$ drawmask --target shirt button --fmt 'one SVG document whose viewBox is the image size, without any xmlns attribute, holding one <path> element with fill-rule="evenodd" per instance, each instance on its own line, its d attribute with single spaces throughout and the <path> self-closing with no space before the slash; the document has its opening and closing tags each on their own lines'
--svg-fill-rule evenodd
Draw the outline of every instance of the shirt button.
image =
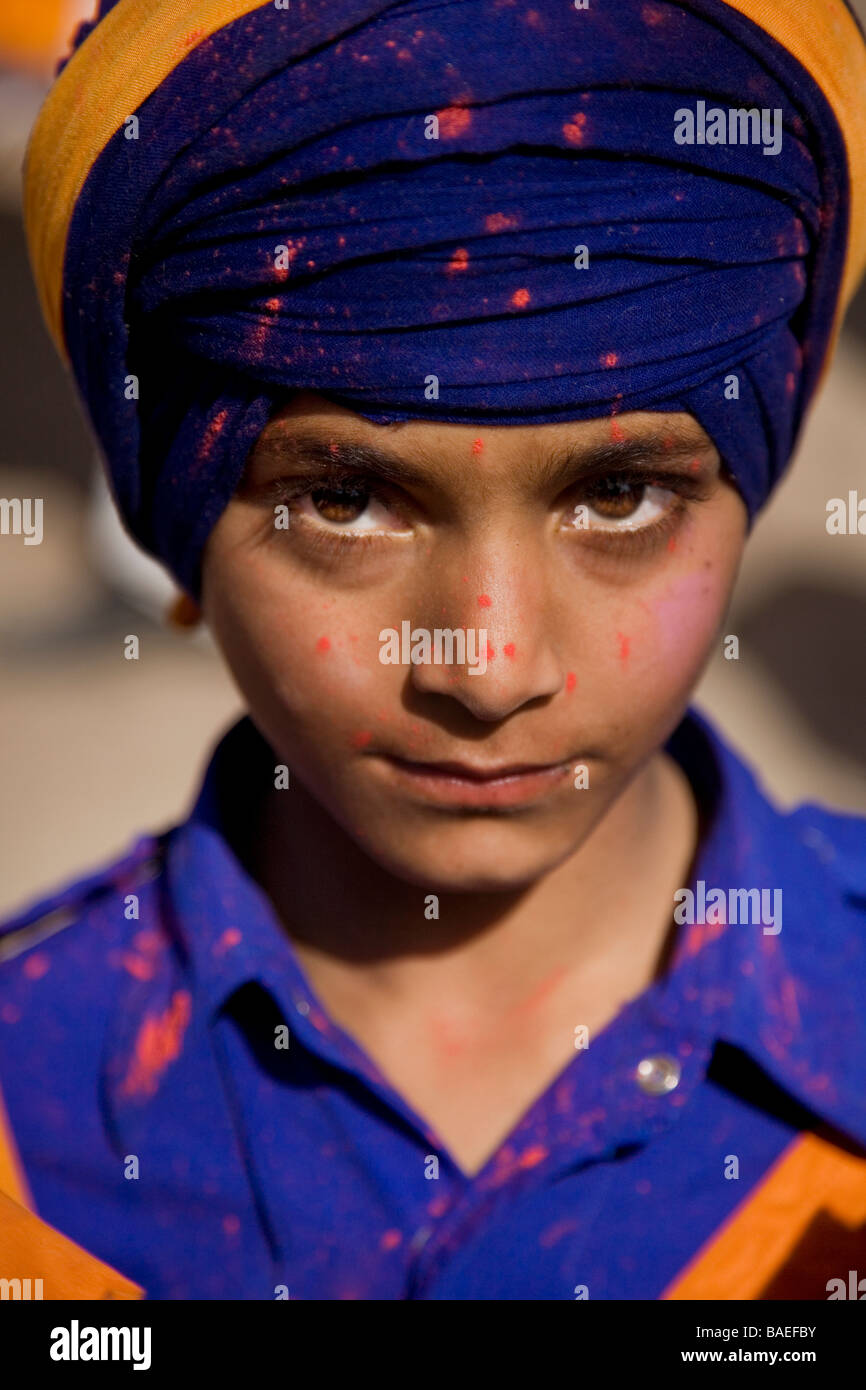
<svg viewBox="0 0 866 1390">
<path fill-rule="evenodd" d="M 642 1090 L 649 1095 L 663 1095 L 675 1089 L 681 1077 L 681 1066 L 677 1060 L 667 1055 L 658 1055 L 643 1059 L 639 1064 L 636 1071 L 636 1079 Z"/>
</svg>

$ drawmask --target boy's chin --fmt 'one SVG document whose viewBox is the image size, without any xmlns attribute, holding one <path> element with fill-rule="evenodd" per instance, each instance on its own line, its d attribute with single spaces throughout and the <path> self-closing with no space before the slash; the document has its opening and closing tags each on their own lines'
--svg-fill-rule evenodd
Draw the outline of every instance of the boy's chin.
<svg viewBox="0 0 866 1390">
<path fill-rule="evenodd" d="M 556 867 L 577 847 L 571 838 L 557 850 L 548 837 L 544 840 L 527 834 L 523 837 L 512 827 L 506 835 L 497 827 L 475 827 L 473 832 L 466 823 L 442 836 L 439 842 L 431 842 L 431 836 L 419 837 L 418 841 L 402 839 L 399 845 L 367 841 L 362 846 L 366 854 L 396 878 L 423 889 L 426 894 L 471 893 L 504 893 L 525 890 Z"/>
</svg>

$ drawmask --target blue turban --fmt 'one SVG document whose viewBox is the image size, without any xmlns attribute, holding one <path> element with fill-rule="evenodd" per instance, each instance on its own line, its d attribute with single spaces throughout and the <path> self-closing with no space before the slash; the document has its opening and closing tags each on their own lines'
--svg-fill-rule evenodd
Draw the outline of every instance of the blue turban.
<svg viewBox="0 0 866 1390">
<path fill-rule="evenodd" d="M 103 0 L 96 22 L 82 27 L 35 127 L 27 162 L 27 218 L 31 255 L 46 315 L 73 370 L 104 452 L 116 500 L 128 530 L 197 596 L 203 545 L 238 484 L 251 446 L 274 410 L 300 388 L 315 390 L 376 423 L 413 419 L 495 425 L 561 422 L 636 410 L 691 412 L 711 436 L 753 516 L 784 470 L 866 257 L 866 44 L 844 0 L 824 0 L 805 25 L 791 0 L 625 0 L 526 7 L 511 0 L 291 0 L 290 8 L 241 0 Z"/>
</svg>

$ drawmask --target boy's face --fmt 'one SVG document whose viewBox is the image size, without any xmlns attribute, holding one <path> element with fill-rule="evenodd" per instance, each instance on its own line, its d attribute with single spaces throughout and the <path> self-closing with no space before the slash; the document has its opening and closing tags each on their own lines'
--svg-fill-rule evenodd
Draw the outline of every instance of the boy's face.
<svg viewBox="0 0 866 1390">
<path fill-rule="evenodd" d="M 716 643 L 745 540 L 747 508 L 721 471 L 716 449 L 690 415 L 637 412 L 593 421 L 493 428 L 419 422 L 380 426 L 306 391 L 270 422 L 250 457 L 242 485 L 211 534 L 204 556 L 202 608 L 259 728 L 302 785 L 378 865 L 431 891 L 512 889 L 530 883 L 578 850 L 624 787 L 679 722 L 696 680 Z M 455 629 L 466 629 L 467 655 L 450 646 Z M 421 663 L 400 664 L 414 644 Z"/>
</svg>

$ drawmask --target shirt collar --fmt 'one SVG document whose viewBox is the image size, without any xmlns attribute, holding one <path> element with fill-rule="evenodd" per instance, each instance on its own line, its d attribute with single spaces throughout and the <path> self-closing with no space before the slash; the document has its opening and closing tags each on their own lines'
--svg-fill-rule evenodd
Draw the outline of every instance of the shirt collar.
<svg viewBox="0 0 866 1390">
<path fill-rule="evenodd" d="M 866 992 L 866 950 L 863 945 L 862 914 L 829 864 L 826 834 L 814 823 L 824 814 L 816 807 L 787 816 L 770 804 L 752 773 L 703 716 L 691 708 L 665 746 L 689 778 L 702 808 L 700 843 L 690 886 L 697 896 L 701 880 L 709 890 L 760 889 L 782 892 L 782 930 L 769 935 L 760 923 L 684 923 L 663 988 L 656 993 L 658 1020 L 673 1030 L 688 1028 L 739 1047 L 788 1093 L 824 1121 L 866 1144 L 866 1102 L 861 1073 L 866 1047 L 866 1021 L 859 1003 Z M 212 1016 L 242 984 L 255 980 L 295 1005 L 294 1029 L 345 1068 L 348 1054 L 310 985 L 271 904 L 232 849 L 229 821 L 242 814 L 249 789 L 272 777 L 278 759 L 247 716 L 227 732 L 214 752 L 191 814 L 170 840 L 167 869 L 175 915 L 188 949 L 197 990 Z M 360 1050 L 352 1048 L 351 1069 L 371 1080 L 378 1078 Z"/>
</svg>

